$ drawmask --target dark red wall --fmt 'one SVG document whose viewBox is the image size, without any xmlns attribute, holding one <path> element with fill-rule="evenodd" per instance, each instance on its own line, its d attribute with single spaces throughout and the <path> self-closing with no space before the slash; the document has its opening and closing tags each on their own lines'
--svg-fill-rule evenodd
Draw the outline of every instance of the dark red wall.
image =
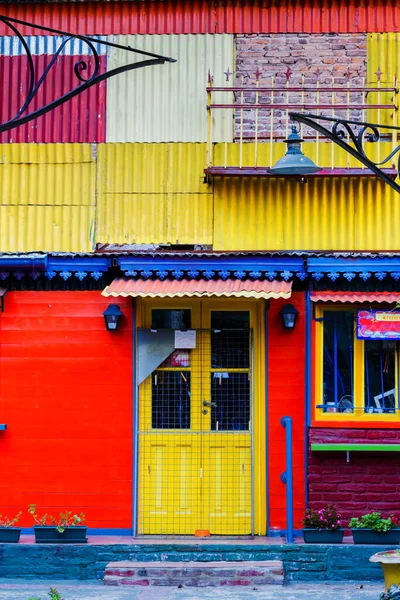
<svg viewBox="0 0 400 600">
<path fill-rule="evenodd" d="M 336 505 L 346 524 L 352 516 L 357 516 L 377 510 L 386 513 L 393 513 L 400 517 L 400 453 L 394 452 L 350 452 L 348 463 L 345 452 L 310 452 L 308 480 L 309 490 L 309 506 L 318 509 L 331 503 Z M 381 429 L 336 429 L 311 429 L 309 433 L 309 443 L 317 443 L 400 443 L 400 430 Z"/>
<path fill-rule="evenodd" d="M 293 420 L 293 466 L 294 488 L 294 507 L 295 527 L 300 529 L 305 507 L 304 451 L 305 445 L 305 357 L 305 294 L 301 292 L 292 293 L 290 301 L 300 312 L 294 331 L 284 330 L 279 312 L 287 300 L 271 300 L 268 321 L 268 430 L 269 434 L 268 451 L 269 491 L 269 505 L 270 525 L 286 529 L 286 486 L 280 481 L 280 475 L 285 469 L 285 430 L 280 423 L 282 416 L 290 416 Z"/>
<path fill-rule="evenodd" d="M 0 481 L 0 514 L 12 516 L 19 510 L 24 510 L 22 526 L 32 526 L 32 521 L 25 511 L 29 503 L 36 503 L 41 512 L 47 511 L 53 514 L 66 509 L 85 512 L 89 527 L 106 528 L 130 528 L 132 507 L 132 331 L 130 299 L 117 299 L 125 317 L 120 332 L 106 332 L 102 313 L 110 303 L 97 292 L 8 292 L 5 299 L 5 312 L 0 314 L 0 423 L 7 423 L 7 430 L 0 433 L 1 476 Z"/>
</svg>

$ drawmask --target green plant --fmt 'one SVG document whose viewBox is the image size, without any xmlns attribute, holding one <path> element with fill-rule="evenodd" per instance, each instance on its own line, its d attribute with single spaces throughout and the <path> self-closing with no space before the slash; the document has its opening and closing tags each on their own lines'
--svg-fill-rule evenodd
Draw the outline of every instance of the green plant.
<svg viewBox="0 0 400 600">
<path fill-rule="evenodd" d="M 0 528 L 8 528 L 15 527 L 22 513 L 23 512 L 18 512 L 13 519 L 10 519 L 6 516 L 4 516 L 0 514 Z"/>
<path fill-rule="evenodd" d="M 386 532 L 390 530 L 395 527 L 398 527 L 398 519 L 391 514 L 389 517 L 385 518 L 382 517 L 381 513 L 377 512 L 373 512 L 364 515 L 359 518 L 355 517 L 351 518 L 348 526 L 352 529 L 361 529 L 359 528 L 369 529 L 376 532 Z"/>
<path fill-rule="evenodd" d="M 333 531 L 339 529 L 341 526 L 340 514 L 337 512 L 337 508 L 333 505 L 329 504 L 326 508 L 321 509 L 317 511 L 313 509 L 307 509 L 303 521 L 304 528 Z"/>
<path fill-rule="evenodd" d="M 31 503 L 28 507 L 28 511 L 33 517 L 35 524 L 42 526 L 51 526 L 55 527 L 59 533 L 63 533 L 67 527 L 72 527 L 84 524 L 85 520 L 85 516 L 82 512 L 78 515 L 73 513 L 72 511 L 60 512 L 57 518 L 46 513 L 40 517 L 36 512 L 36 505 Z M 57 600 L 56 596 L 54 600 Z"/>
<path fill-rule="evenodd" d="M 48 595 L 50 598 L 50 600 L 64 600 L 61 598 L 61 594 L 54 588 L 50 588 L 50 592 L 49 590 Z M 41 600 L 41 598 L 37 597 L 35 598 L 30 598 L 27 600 Z"/>
</svg>

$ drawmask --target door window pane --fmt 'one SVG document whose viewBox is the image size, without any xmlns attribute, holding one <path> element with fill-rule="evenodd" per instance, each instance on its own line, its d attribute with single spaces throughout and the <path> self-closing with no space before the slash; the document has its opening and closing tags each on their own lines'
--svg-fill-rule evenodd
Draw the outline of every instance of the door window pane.
<svg viewBox="0 0 400 600">
<path fill-rule="evenodd" d="M 211 374 L 211 398 L 212 402 L 211 415 L 211 431 L 242 430 L 249 430 L 250 412 L 250 382 L 248 373 L 241 373 L 215 372 Z"/>
<path fill-rule="evenodd" d="M 250 354 L 249 335 L 249 311 L 213 311 L 211 314 L 211 326 L 212 330 L 211 335 L 211 368 L 249 368 L 250 363 L 249 352 Z"/>
<path fill-rule="evenodd" d="M 365 392 L 364 400 L 365 412 L 370 413 L 394 413 L 396 408 L 396 391 L 395 376 L 396 354 L 396 343 L 392 341 L 364 341 L 364 356 L 365 372 L 364 376 Z"/>
<path fill-rule="evenodd" d="M 326 412 L 353 412 L 353 367 L 354 345 L 354 314 L 350 311 L 324 311 L 323 364 L 323 407 Z"/>
<path fill-rule="evenodd" d="M 190 371 L 158 371 L 152 374 L 152 429 L 190 429 Z"/>
</svg>

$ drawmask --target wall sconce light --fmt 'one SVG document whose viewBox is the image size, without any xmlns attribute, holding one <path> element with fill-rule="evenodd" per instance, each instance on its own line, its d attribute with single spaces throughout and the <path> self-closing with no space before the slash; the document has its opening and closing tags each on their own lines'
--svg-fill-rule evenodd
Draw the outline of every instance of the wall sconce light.
<svg viewBox="0 0 400 600">
<path fill-rule="evenodd" d="M 280 313 L 284 328 L 292 331 L 295 327 L 296 320 L 299 313 L 297 309 L 291 304 L 285 304 L 280 311 Z"/>
<path fill-rule="evenodd" d="M 119 324 L 119 319 L 123 314 L 120 309 L 118 305 L 114 304 L 110 304 L 107 308 L 103 313 L 106 325 L 106 329 L 109 331 L 117 331 Z"/>
</svg>

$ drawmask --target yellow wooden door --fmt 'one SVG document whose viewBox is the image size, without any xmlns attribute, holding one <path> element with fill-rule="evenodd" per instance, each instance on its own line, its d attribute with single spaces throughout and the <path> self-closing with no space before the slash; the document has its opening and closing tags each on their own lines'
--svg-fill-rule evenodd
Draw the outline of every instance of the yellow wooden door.
<svg viewBox="0 0 400 600">
<path fill-rule="evenodd" d="M 208 530 L 211 534 L 226 535 L 252 534 L 253 525 L 252 514 L 252 420 L 252 330 L 253 312 L 247 303 L 229 303 L 194 300 L 189 303 L 181 300 L 145 302 L 144 325 L 153 329 L 167 325 L 178 331 L 189 329 L 195 331 L 191 349 L 175 349 L 140 386 L 139 403 L 139 473 L 138 530 L 140 534 L 160 534 L 193 535 L 200 530 Z"/>
</svg>

